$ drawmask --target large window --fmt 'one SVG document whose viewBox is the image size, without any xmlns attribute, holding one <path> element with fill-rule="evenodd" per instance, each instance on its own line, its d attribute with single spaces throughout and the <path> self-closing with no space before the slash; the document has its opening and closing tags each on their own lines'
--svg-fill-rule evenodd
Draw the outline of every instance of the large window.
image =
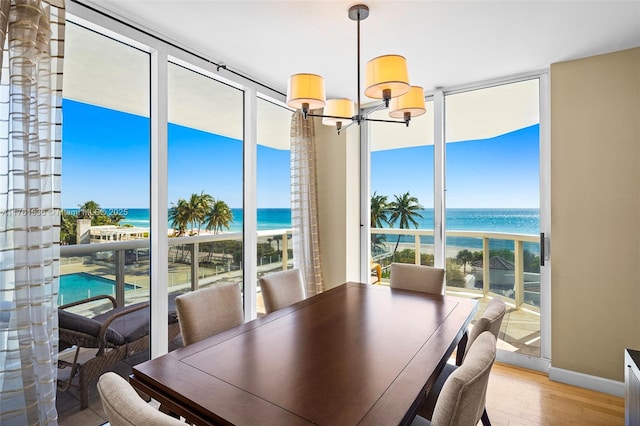
<svg viewBox="0 0 640 426">
<path fill-rule="evenodd" d="M 262 312 L 255 279 L 265 272 L 292 267 L 289 154 L 291 110 L 283 107 L 284 96 L 219 68 L 207 61 L 74 4 L 70 7 L 81 26 L 68 21 L 65 54 L 62 203 L 64 209 L 60 304 L 102 294 L 116 297 L 119 307 L 151 300 L 151 324 L 161 324 L 168 320 L 161 295 L 167 291 L 169 309 L 175 309 L 173 301 L 178 294 L 224 283 L 237 283 L 243 291 L 244 308 L 255 306 Z M 151 327 L 150 348 L 154 356 L 177 347 L 175 316 L 169 315 L 169 327 Z M 92 317 L 108 309 L 106 302 L 70 309 L 76 313 Z M 245 250 L 245 239 L 257 244 L 257 256 L 247 265 L 254 252 Z M 128 364 L 146 359 L 150 354 L 146 348 Z M 246 213 L 245 204 L 258 208 Z M 257 212 L 256 226 L 249 222 Z M 247 319 L 257 313 L 244 312 Z M 254 158 L 258 169 L 249 166 Z M 247 269 L 255 276 L 245 278 Z M 168 330 L 168 347 L 163 343 Z"/>
<path fill-rule="evenodd" d="M 539 238 L 540 228 L 540 176 L 539 79 L 523 81 L 453 94 L 445 97 L 446 173 L 447 185 L 446 210 L 447 242 L 447 282 L 451 290 L 479 292 L 490 297 L 502 297 L 513 303 L 516 308 L 503 322 L 503 339 L 511 350 L 529 355 L 540 356 L 540 317 L 541 291 Z"/>
<path fill-rule="evenodd" d="M 66 33 L 63 104 L 62 199 L 63 212 L 61 234 L 62 247 L 60 305 L 104 294 L 116 297 L 120 305 L 146 301 L 149 297 L 149 178 L 150 114 L 149 109 L 150 59 L 147 53 L 71 22 L 67 22 Z M 96 314 L 112 305 L 103 299 L 102 303 L 90 303 L 74 308 L 76 312 Z M 96 250 L 87 255 L 80 246 L 95 245 Z M 113 241 L 121 244 L 117 250 L 111 248 Z"/>
<path fill-rule="evenodd" d="M 371 259 L 373 276 L 382 269 L 382 285 L 388 282 L 387 266 L 392 262 L 433 265 L 440 258 L 446 271 L 447 293 L 479 300 L 478 316 L 482 315 L 487 302 L 494 297 L 504 298 L 511 307 L 503 322 L 499 347 L 509 352 L 539 357 L 543 355 L 541 321 L 545 278 L 540 263 L 539 235 L 541 231 L 540 126 L 540 78 L 533 78 L 473 90 L 435 93 L 433 102 L 427 102 L 428 116 L 414 119 L 408 129 L 373 122 L 370 129 L 370 147 Z M 435 247 L 434 232 L 439 232 L 440 223 L 444 225 L 445 244 Z M 446 208 L 443 216 L 437 209 L 439 199 Z M 443 117 L 442 126 L 434 121 L 433 116 Z M 443 179 L 435 179 L 439 171 L 443 171 Z M 384 111 L 380 111 L 374 117 L 383 118 Z"/>
<path fill-rule="evenodd" d="M 243 91 L 181 65 L 170 63 L 168 70 L 168 110 L 169 114 L 168 137 L 168 205 L 169 259 L 168 282 L 170 295 L 230 282 L 243 286 L 243 237 Z"/>
<path fill-rule="evenodd" d="M 291 226 L 290 165 L 290 141 L 291 111 L 273 102 L 258 97 L 257 104 L 257 186 L 256 190 L 257 200 L 257 247 L 258 277 L 271 272 L 291 268 L 293 264 L 293 258 Z M 257 287 L 257 314 L 265 313 L 259 286 Z"/>
<path fill-rule="evenodd" d="M 389 266 L 392 262 L 411 263 L 434 266 L 434 193 L 434 189 L 433 102 L 426 102 L 427 114 L 412 119 L 410 128 L 400 125 L 372 122 L 371 127 L 370 199 L 371 207 L 371 242 L 372 280 L 377 280 L 380 266 L 383 281 L 387 283 L 389 275 Z M 371 118 L 388 119 L 388 111 L 377 111 Z"/>
</svg>

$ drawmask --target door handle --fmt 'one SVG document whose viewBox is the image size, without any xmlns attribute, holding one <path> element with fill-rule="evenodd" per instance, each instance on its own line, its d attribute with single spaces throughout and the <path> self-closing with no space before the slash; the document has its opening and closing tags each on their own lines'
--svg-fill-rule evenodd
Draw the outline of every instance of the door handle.
<svg viewBox="0 0 640 426">
<path fill-rule="evenodd" d="M 540 233 L 540 266 L 545 266 L 545 261 L 550 259 L 549 258 L 549 249 L 548 245 L 549 243 L 549 239 L 545 237 L 545 233 L 541 232 L 543 233 Z"/>
</svg>

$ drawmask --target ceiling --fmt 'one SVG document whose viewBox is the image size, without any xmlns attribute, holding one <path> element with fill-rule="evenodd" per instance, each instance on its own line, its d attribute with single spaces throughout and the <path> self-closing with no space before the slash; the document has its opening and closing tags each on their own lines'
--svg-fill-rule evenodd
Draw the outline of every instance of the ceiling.
<svg viewBox="0 0 640 426">
<path fill-rule="evenodd" d="M 363 65 L 373 57 L 389 53 L 401 54 L 407 57 L 411 84 L 423 86 L 427 91 L 439 87 L 447 88 L 544 69 L 553 63 L 640 46 L 640 0 L 624 1 L 531 1 L 521 0 L 499 1 L 408 1 L 367 1 L 371 15 L 361 23 L 361 48 Z M 106 11 L 175 43 L 247 75 L 281 92 L 285 92 L 288 76 L 301 71 L 324 75 L 328 97 L 356 97 L 356 23 L 348 18 L 347 11 L 354 1 L 315 1 L 307 0 L 285 1 L 244 1 L 82 0 L 98 9 Z"/>
</svg>

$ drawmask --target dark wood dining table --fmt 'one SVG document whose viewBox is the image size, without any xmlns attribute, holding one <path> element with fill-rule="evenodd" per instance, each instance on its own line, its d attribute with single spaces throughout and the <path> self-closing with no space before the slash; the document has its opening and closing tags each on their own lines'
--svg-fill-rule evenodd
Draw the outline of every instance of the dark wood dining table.
<svg viewBox="0 0 640 426">
<path fill-rule="evenodd" d="M 475 300 L 392 289 L 384 286 L 349 282 L 295 304 L 196 343 L 135 366 L 130 381 L 134 387 L 159 401 L 162 406 L 196 424 L 275 425 L 300 425 L 307 424 L 330 425 L 390 425 L 410 423 L 426 390 L 430 388 L 468 326 L 477 308 Z"/>
</svg>

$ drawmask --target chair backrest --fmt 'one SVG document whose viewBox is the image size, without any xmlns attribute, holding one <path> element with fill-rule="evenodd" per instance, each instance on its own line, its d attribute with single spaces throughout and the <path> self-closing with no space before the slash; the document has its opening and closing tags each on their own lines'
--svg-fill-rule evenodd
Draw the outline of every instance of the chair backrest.
<svg viewBox="0 0 640 426">
<path fill-rule="evenodd" d="M 220 285 L 215 285 L 180 295 L 175 300 L 176 308 L 184 345 L 188 345 L 194 343 L 243 323 L 244 319 L 240 289 L 238 285 L 234 283 Z"/>
<path fill-rule="evenodd" d="M 485 405 L 487 388 L 490 372 L 496 356 L 496 339 L 491 332 L 486 331 L 479 335 L 474 344 L 469 348 L 468 355 L 464 363 L 453 372 L 446 380 L 436 402 L 432 419 L 432 425 L 465 426 L 475 426 L 481 418 Z"/>
<path fill-rule="evenodd" d="M 296 268 L 265 275 L 259 279 L 260 286 L 265 308 L 267 314 L 305 299 L 306 297 L 301 269 Z"/>
<path fill-rule="evenodd" d="M 504 301 L 498 297 L 494 297 L 488 304 L 483 314 L 474 324 L 470 332 L 466 347 L 467 349 L 463 358 L 463 363 L 470 348 L 479 335 L 486 331 L 491 332 L 497 340 L 499 336 L 500 327 L 506 312 L 506 305 Z"/>
<path fill-rule="evenodd" d="M 176 426 L 186 426 L 184 423 L 157 410 L 143 400 L 125 379 L 113 372 L 107 372 L 100 376 L 97 386 L 102 403 L 103 409 L 108 419 L 111 426 L 153 426 L 157 425 Z"/>
<path fill-rule="evenodd" d="M 390 271 L 390 285 L 392 288 L 444 295 L 445 287 L 444 279 L 445 271 L 444 269 L 412 264 L 392 263 Z"/>
</svg>

